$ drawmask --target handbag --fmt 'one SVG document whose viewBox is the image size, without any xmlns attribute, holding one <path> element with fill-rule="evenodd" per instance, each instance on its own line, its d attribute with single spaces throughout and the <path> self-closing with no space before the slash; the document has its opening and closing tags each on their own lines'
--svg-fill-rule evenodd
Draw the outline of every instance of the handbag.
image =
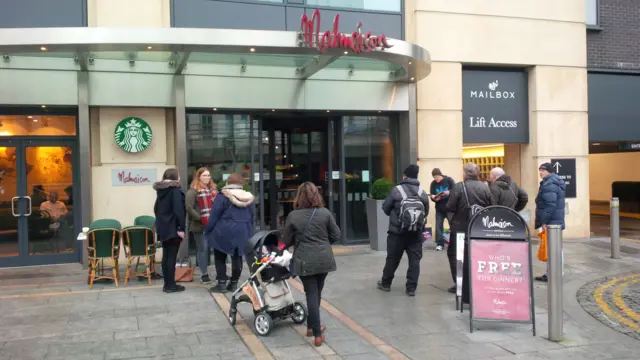
<svg viewBox="0 0 640 360">
<path fill-rule="evenodd" d="M 463 180 L 462 185 L 464 194 L 469 211 L 469 219 L 470 221 L 473 217 L 473 216 L 480 212 L 485 208 L 479 205 L 471 205 L 469 201 L 469 200 L 465 183 Z"/>
<path fill-rule="evenodd" d="M 547 245 L 547 232 L 548 231 L 544 230 L 539 234 L 540 238 L 540 243 L 537 255 L 538 259 L 543 262 L 547 262 L 548 260 Z"/>
<path fill-rule="evenodd" d="M 175 282 L 193 282 L 194 267 L 192 265 L 191 258 L 187 257 L 181 261 L 176 263 L 175 274 Z M 186 264 L 184 263 L 186 259 Z"/>
<path fill-rule="evenodd" d="M 294 278 L 296 276 L 298 275 L 295 272 L 295 255 L 291 260 L 289 267 L 290 272 Z M 317 208 L 313 208 L 313 211 L 305 227 L 302 232 L 302 235 L 305 236 L 307 229 L 317 210 Z M 295 253 L 295 248 L 298 246 L 294 246 L 294 255 Z M 295 241 L 298 242 L 300 241 Z"/>
</svg>

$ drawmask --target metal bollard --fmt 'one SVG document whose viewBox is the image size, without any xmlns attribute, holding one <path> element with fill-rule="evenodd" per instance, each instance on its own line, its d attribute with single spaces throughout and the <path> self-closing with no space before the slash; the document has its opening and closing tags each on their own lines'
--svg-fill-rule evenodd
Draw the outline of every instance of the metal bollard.
<svg viewBox="0 0 640 360">
<path fill-rule="evenodd" d="M 614 259 L 620 259 L 620 231 L 619 202 L 619 198 L 613 197 L 610 202 L 610 226 L 611 248 L 611 257 Z"/>
<path fill-rule="evenodd" d="M 562 266 L 562 230 L 561 225 L 547 225 L 548 241 L 547 248 L 548 254 L 548 326 L 549 340 L 556 342 L 563 341 L 563 336 L 563 280 L 562 275 L 563 271 Z"/>
</svg>

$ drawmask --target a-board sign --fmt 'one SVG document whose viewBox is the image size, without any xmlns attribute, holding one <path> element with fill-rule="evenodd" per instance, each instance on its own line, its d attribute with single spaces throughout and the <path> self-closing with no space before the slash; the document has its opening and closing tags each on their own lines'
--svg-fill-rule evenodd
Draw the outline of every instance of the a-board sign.
<svg viewBox="0 0 640 360">
<path fill-rule="evenodd" d="M 565 158 L 563 159 L 551 159 L 551 163 L 554 169 L 554 171 L 565 183 L 565 198 L 576 198 L 577 194 L 576 183 L 576 158 Z"/>
<path fill-rule="evenodd" d="M 533 333 L 535 337 L 535 321 L 532 274 L 530 236 L 527 224 L 518 213 L 509 208 L 501 206 L 490 206 L 477 213 L 471 220 L 468 228 L 469 248 L 469 272 L 471 300 L 470 313 L 470 329 L 472 333 L 474 321 L 488 321 L 526 323 L 533 323 Z"/>
</svg>

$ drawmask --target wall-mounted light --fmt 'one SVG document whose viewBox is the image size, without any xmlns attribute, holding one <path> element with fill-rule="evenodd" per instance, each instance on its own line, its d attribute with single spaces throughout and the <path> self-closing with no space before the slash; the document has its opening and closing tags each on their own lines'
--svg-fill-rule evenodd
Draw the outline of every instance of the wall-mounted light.
<svg viewBox="0 0 640 360">
<path fill-rule="evenodd" d="M 250 48 L 250 52 L 255 52 L 255 48 Z"/>
<path fill-rule="evenodd" d="M 413 81 L 416 79 L 413 77 L 411 77 L 410 80 Z"/>
<path fill-rule="evenodd" d="M 152 46 L 148 46 L 147 49 L 150 50 L 152 49 Z"/>
<path fill-rule="evenodd" d="M 213 111 L 217 111 L 217 108 L 213 108 Z"/>
<path fill-rule="evenodd" d="M 46 108 L 46 105 L 41 105 L 41 108 Z"/>
<path fill-rule="evenodd" d="M 47 48 L 43 46 L 39 49 L 42 51 L 47 51 Z"/>
</svg>

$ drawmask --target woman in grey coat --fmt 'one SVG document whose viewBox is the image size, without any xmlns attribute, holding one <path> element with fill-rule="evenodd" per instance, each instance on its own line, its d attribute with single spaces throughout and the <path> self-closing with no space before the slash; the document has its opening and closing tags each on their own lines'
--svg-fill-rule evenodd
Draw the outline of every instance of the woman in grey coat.
<svg viewBox="0 0 640 360">
<path fill-rule="evenodd" d="M 294 246 L 294 252 L 292 262 L 292 270 L 294 274 L 299 276 L 303 284 L 309 313 L 307 324 L 307 336 L 314 336 L 314 346 L 321 346 L 324 342 L 324 333 L 325 326 L 321 324 L 319 311 L 322 291 L 328 272 L 336 271 L 336 264 L 331 245 L 340 239 L 341 233 L 331 212 L 325 208 L 323 198 L 314 184 L 310 182 L 304 182 L 298 189 L 294 204 L 295 210 L 288 215 L 282 235 L 282 240 L 286 246 Z"/>
</svg>

